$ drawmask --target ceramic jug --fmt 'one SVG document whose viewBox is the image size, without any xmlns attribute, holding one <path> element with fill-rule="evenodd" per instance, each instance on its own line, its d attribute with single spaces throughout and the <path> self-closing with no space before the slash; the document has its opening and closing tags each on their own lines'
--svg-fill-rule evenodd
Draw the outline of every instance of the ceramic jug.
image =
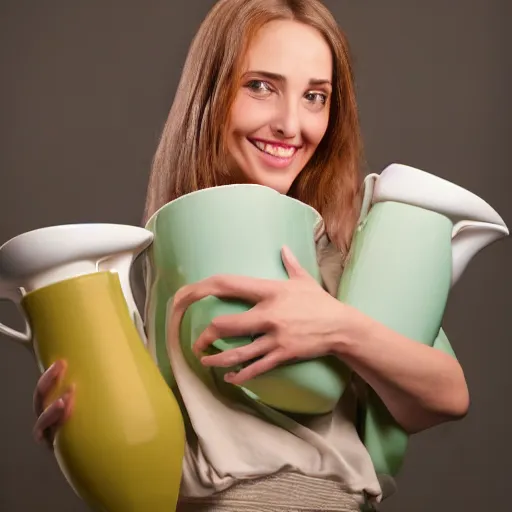
<svg viewBox="0 0 512 512">
<path fill-rule="evenodd" d="M 361 215 L 353 239 L 349 256 L 338 290 L 338 298 L 360 310 L 396 331 L 418 342 L 432 346 L 456 356 L 442 328 L 442 320 L 451 287 L 457 282 L 469 262 L 479 251 L 493 242 L 508 235 L 508 230 L 503 220 L 489 204 L 464 188 L 421 170 L 398 164 L 391 164 L 380 175 L 372 174 L 366 177 Z M 363 425 L 361 434 L 378 474 L 395 475 L 401 467 L 407 447 L 408 436 L 394 421 L 384 405 L 372 389 L 368 388 Z"/>
<path fill-rule="evenodd" d="M 166 347 L 167 325 L 172 299 L 179 288 L 211 276 L 221 274 L 235 274 L 260 278 L 283 280 L 288 279 L 281 257 L 281 247 L 286 244 L 292 250 L 303 267 L 320 283 L 321 277 L 316 258 L 315 231 L 321 220 L 320 215 L 311 207 L 264 186 L 245 184 L 222 186 L 193 192 L 170 202 L 153 215 L 145 227 L 154 234 L 154 242 L 145 253 L 146 285 L 146 301 L 145 324 L 150 342 L 154 344 L 159 366 L 170 386 L 174 387 L 174 378 Z M 342 394 L 347 381 L 346 370 L 335 357 L 325 357 L 280 366 L 245 383 L 242 389 L 251 397 L 270 407 L 289 412 L 318 414 L 332 410 Z M 193 343 L 216 316 L 246 312 L 252 305 L 240 301 L 226 300 L 211 296 L 192 304 L 187 310 L 181 323 L 180 341 L 184 357 L 195 372 L 213 386 L 222 380 L 224 373 L 233 369 L 204 368 L 191 349 Z M 253 342 L 252 337 L 219 339 L 212 346 L 213 353 Z"/>
<path fill-rule="evenodd" d="M 152 242 L 153 234 L 143 228 L 106 224 L 80 224 L 48 227 L 25 233 L 10 240 L 0 248 L 0 298 L 13 300 L 22 312 L 26 325 L 24 332 L 19 332 L 0 323 L 0 332 L 26 345 L 32 350 L 41 371 L 46 370 L 57 358 L 67 361 L 67 372 L 50 402 L 72 385 L 76 386 L 72 416 L 59 430 L 54 440 L 55 455 L 62 472 L 76 493 L 94 510 L 101 512 L 168 512 L 176 509 L 184 450 L 184 424 L 178 404 L 145 346 L 145 336 L 130 286 L 130 270 L 133 260 Z"/>
</svg>

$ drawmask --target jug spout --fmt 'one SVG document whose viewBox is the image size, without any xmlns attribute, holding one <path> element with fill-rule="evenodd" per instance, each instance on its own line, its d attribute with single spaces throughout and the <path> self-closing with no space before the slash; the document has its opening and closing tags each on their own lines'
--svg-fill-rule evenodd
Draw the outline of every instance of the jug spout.
<svg viewBox="0 0 512 512">
<path fill-rule="evenodd" d="M 509 235 L 509 231 L 506 225 L 495 224 L 484 222 L 463 220 L 454 225 L 452 233 L 452 286 L 456 283 L 473 257 L 480 251 L 496 241 Z"/>
<path fill-rule="evenodd" d="M 369 175 L 365 181 L 365 196 L 363 200 L 363 217 L 367 212 L 370 204 L 386 201 L 400 202 L 432 211 L 445 216 L 453 222 L 452 236 L 452 286 L 456 283 L 472 258 L 485 247 L 500 239 L 509 235 L 509 231 L 504 221 L 495 209 L 480 197 L 462 187 L 419 169 L 400 164 L 390 164 L 379 176 Z"/>
<path fill-rule="evenodd" d="M 130 272 L 134 259 L 139 255 L 152 243 L 153 235 L 149 230 L 136 226 L 100 223 L 84 224 L 57 225 L 30 231 L 17 236 L 0 246 L 0 299 L 8 299 L 19 305 L 22 297 L 29 293 L 59 282 L 83 275 L 106 271 L 117 272 L 130 313 L 136 324 L 143 341 L 145 341 L 143 325 L 130 287 Z M 20 332 L 0 323 L 0 334 L 4 334 L 15 340 L 30 344 L 31 340 L 30 328 L 27 323 L 24 332 Z"/>
</svg>

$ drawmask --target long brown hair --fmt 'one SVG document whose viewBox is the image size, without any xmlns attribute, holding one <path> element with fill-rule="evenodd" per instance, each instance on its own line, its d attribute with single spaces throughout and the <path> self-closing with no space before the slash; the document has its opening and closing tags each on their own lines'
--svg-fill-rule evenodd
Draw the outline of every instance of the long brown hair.
<svg viewBox="0 0 512 512">
<path fill-rule="evenodd" d="M 180 196 L 203 188 L 232 183 L 225 164 L 225 133 L 231 108 L 239 86 L 243 62 L 248 46 L 258 29 L 271 20 L 292 19 L 318 29 L 329 44 L 333 55 L 333 90 L 328 129 L 315 153 L 292 185 L 289 195 L 316 208 L 323 217 L 329 237 L 340 250 L 347 253 L 359 210 L 360 163 L 362 148 L 352 69 L 347 40 L 329 11 L 319 0 L 219 0 L 201 25 L 189 51 L 175 97 L 154 158 L 148 187 L 144 218 L 145 222 L 159 207 Z"/>
</svg>

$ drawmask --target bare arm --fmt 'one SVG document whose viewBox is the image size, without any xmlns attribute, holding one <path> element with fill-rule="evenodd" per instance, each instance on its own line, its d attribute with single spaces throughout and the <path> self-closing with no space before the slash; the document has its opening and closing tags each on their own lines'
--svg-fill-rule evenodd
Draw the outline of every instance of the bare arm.
<svg viewBox="0 0 512 512">
<path fill-rule="evenodd" d="M 351 325 L 357 326 L 348 335 L 345 330 L 334 345 L 334 353 L 345 362 L 369 384 L 380 397 L 397 422 L 408 432 L 417 432 L 443 422 L 460 418 L 466 414 L 469 406 L 469 394 L 462 368 L 453 356 L 436 349 L 411 340 L 367 317 Z"/>
<path fill-rule="evenodd" d="M 469 397 L 463 372 L 455 357 L 446 353 L 411 340 L 395 332 L 327 293 L 301 267 L 288 249 L 283 249 L 283 262 L 290 277 L 287 281 L 262 280 L 243 276 L 215 276 L 182 288 L 175 298 L 173 317 L 175 322 L 190 304 L 210 295 L 244 300 L 255 305 L 248 312 L 216 318 L 203 332 L 194 343 L 194 351 L 205 366 L 229 367 L 255 360 L 239 371 L 227 373 L 224 378 L 230 383 L 239 385 L 287 361 L 313 358 L 328 354 L 335 354 L 352 368 L 375 390 L 398 423 L 409 432 L 416 432 L 446 421 L 462 417 L 468 409 Z M 204 355 L 204 351 L 216 340 L 224 337 L 243 336 L 249 333 L 266 333 L 252 343 L 213 355 Z"/>
</svg>

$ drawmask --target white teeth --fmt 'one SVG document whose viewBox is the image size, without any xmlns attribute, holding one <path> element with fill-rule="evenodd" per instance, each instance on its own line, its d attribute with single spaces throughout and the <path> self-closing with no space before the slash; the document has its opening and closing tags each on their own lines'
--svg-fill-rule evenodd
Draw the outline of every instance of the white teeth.
<svg viewBox="0 0 512 512">
<path fill-rule="evenodd" d="M 276 156 L 282 158 L 290 158 L 295 152 L 297 148 L 291 147 L 287 148 L 280 146 L 276 146 L 258 141 L 254 141 L 254 143 L 258 149 L 273 156 Z"/>
</svg>

